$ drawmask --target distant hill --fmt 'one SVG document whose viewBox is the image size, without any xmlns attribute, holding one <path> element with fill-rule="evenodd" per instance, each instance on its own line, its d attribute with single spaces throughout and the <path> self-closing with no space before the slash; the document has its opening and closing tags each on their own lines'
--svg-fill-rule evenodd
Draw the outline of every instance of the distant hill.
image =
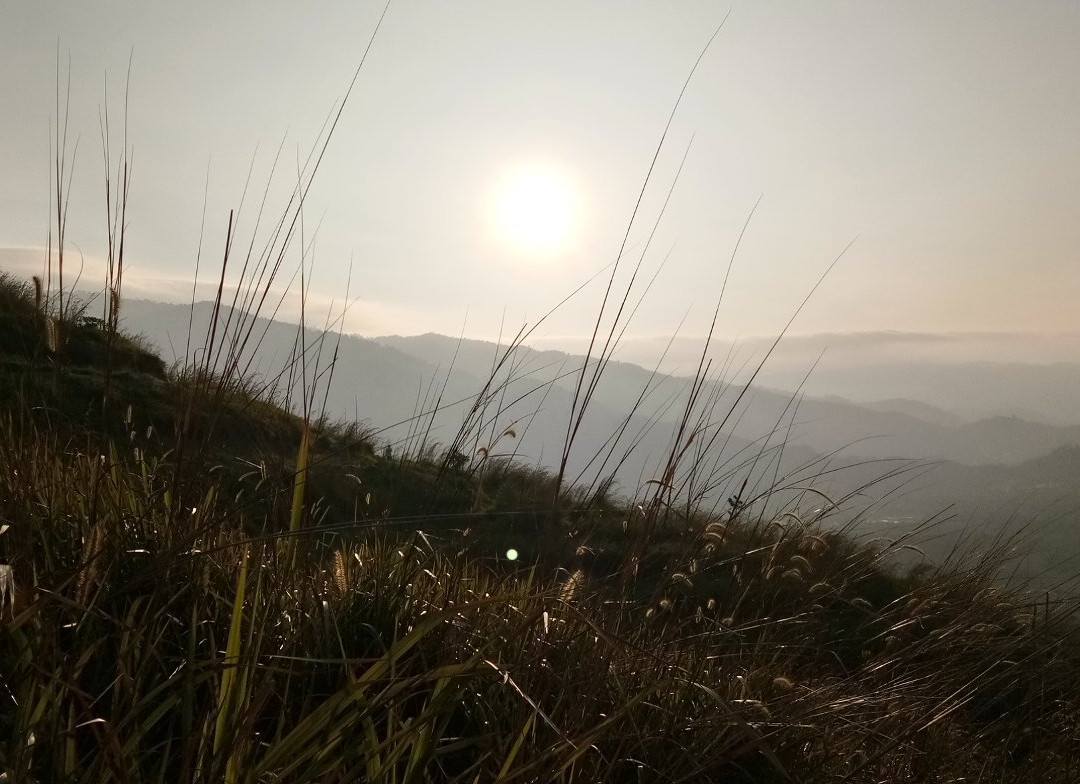
<svg viewBox="0 0 1080 784">
<path fill-rule="evenodd" d="M 799 385 L 809 368 L 821 358 L 806 386 L 809 395 L 838 396 L 863 404 L 875 401 L 904 399 L 929 404 L 970 420 L 998 415 L 1012 415 L 1053 425 L 1080 425 L 1080 333 L 1049 335 L 1013 333 L 946 333 L 862 332 L 852 333 L 793 335 L 784 339 L 760 376 L 763 386 L 787 390 Z M 668 338 L 627 337 L 620 349 L 620 357 L 646 365 L 658 357 Z M 668 352 L 667 366 L 684 370 L 693 365 L 700 351 L 700 338 L 677 337 Z M 741 358 L 762 356 L 773 339 L 747 338 L 734 343 L 717 342 L 718 356 L 732 350 Z"/>
<path fill-rule="evenodd" d="M 959 427 L 971 421 L 959 415 L 936 406 L 916 400 L 898 398 L 894 399 L 859 402 L 855 405 L 875 411 L 905 414 L 929 423 L 949 427 Z M 854 402 L 839 395 L 830 395 L 823 398 L 828 401 L 849 404 Z"/>
<path fill-rule="evenodd" d="M 994 417 L 972 422 L 921 401 L 895 401 L 858 404 L 839 397 L 822 398 L 806 397 L 799 403 L 796 424 L 791 433 L 791 441 L 824 453 L 847 447 L 844 452 L 850 456 L 943 459 L 971 464 L 1018 463 L 1038 457 L 1067 444 L 1080 444 L 1080 426 L 1053 426 L 1012 417 Z M 490 367 L 496 345 L 481 341 L 466 341 L 430 334 L 412 337 L 390 336 L 373 340 L 429 362 L 457 354 L 457 367 L 477 376 Z M 740 415 L 739 432 L 750 439 L 773 429 L 791 403 L 791 393 L 755 388 L 750 392 L 751 401 Z M 651 376 L 650 371 L 630 363 L 612 362 L 606 370 L 606 385 L 598 391 L 599 398 L 616 409 L 630 405 Z M 579 368 L 581 359 L 557 351 L 521 350 L 521 366 L 542 378 L 544 372 L 554 374 L 554 368 Z M 674 377 L 665 382 L 665 387 L 675 388 L 688 382 Z M 725 393 L 732 399 L 740 384 L 722 387 Z"/>
<path fill-rule="evenodd" d="M 945 460 L 968 464 L 1018 464 L 1080 442 L 1080 426 L 1055 426 L 1013 417 L 993 417 L 971 421 L 918 399 L 890 400 L 859 404 L 840 398 L 806 397 L 793 406 L 790 393 L 752 388 L 730 420 L 733 453 L 781 426 L 791 446 L 802 448 L 801 457 L 840 450 L 852 459 L 892 457 Z M 333 417 L 366 420 L 392 438 L 404 438 L 410 426 L 399 424 L 439 401 L 446 409 L 430 420 L 434 438 L 451 441 L 473 398 L 491 373 L 499 351 L 495 343 L 428 334 L 419 336 L 343 337 L 328 405 Z M 627 483 L 649 473 L 647 456 L 664 451 L 689 389 L 687 378 L 657 375 L 632 363 L 611 362 L 606 368 L 580 435 L 578 455 L 584 460 L 602 446 L 646 388 L 650 389 L 627 434 L 651 427 L 621 474 Z M 500 426 L 512 426 L 523 435 L 515 446 L 522 456 L 552 464 L 562 445 L 575 384 L 583 358 L 560 352 L 521 348 L 503 369 L 503 379 L 508 381 L 501 404 L 510 406 L 497 417 Z M 125 326 L 159 346 L 167 359 L 183 352 L 190 318 L 187 306 L 127 299 L 123 308 Z M 281 366 L 294 349 L 296 325 L 263 321 L 258 330 L 266 330 L 254 366 L 266 372 Z M 741 388 L 736 378 L 715 385 L 719 413 L 733 403 Z M 196 335 L 205 334 L 211 305 L 197 304 L 193 322 Z M 795 424 L 787 428 L 793 411 Z"/>
</svg>

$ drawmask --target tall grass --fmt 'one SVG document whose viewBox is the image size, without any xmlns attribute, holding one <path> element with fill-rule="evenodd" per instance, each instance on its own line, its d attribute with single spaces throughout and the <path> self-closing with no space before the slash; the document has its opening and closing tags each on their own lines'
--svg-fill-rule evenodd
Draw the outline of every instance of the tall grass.
<svg viewBox="0 0 1080 784">
<path fill-rule="evenodd" d="M 320 533 L 307 557 L 293 561 L 289 538 L 251 537 L 245 519 L 262 511 L 249 505 L 239 517 L 208 478 L 202 505 L 178 519 L 165 504 L 169 467 L 134 449 L 101 457 L 66 449 L 45 433 L 18 439 L 8 419 L 2 465 L 6 556 L 15 566 L 18 603 L 2 629 L 4 766 L 10 777 L 43 780 L 175 780 L 179 770 L 192 780 L 396 781 L 799 780 L 927 780 L 994 770 L 994 779 L 1068 781 L 1076 772 L 1077 646 L 1073 604 L 1039 604 L 996 579 L 1007 546 L 976 560 L 960 558 L 918 576 L 900 577 L 888 569 L 888 554 L 904 542 L 871 549 L 793 513 L 759 527 L 748 507 L 706 526 L 646 566 L 634 592 L 605 577 L 604 565 L 584 561 L 575 575 L 542 569 L 494 570 L 472 553 L 447 550 L 430 537 Z"/>
<path fill-rule="evenodd" d="M 557 468 L 525 467 L 499 444 L 515 444 L 529 424 L 518 405 L 541 400 L 551 387 L 515 388 L 524 327 L 494 359 L 489 380 L 469 402 L 461 427 L 447 446 L 432 439 L 433 414 L 454 402 L 435 384 L 419 396 L 414 428 L 397 454 L 381 453 L 369 432 L 326 421 L 326 389 L 331 384 L 343 311 L 308 343 L 305 299 L 311 246 L 304 239 L 303 204 L 341 111 L 339 106 L 302 169 L 288 207 L 256 250 L 261 207 L 242 262 L 236 257 L 244 204 L 229 215 L 216 296 L 198 361 L 185 359 L 171 374 L 114 374 L 111 358 L 103 366 L 54 359 L 50 393 L 33 362 L 21 363 L 23 395 L 10 397 L 0 413 L 0 556 L 7 576 L 0 611 L 0 773 L 9 781 L 730 782 L 1074 781 L 1080 771 L 1080 643 L 1074 601 L 1035 595 L 1001 578 L 1015 542 L 1005 537 L 980 554 L 958 549 L 944 562 L 903 571 L 897 557 L 917 546 L 914 537 L 863 543 L 839 516 L 856 497 L 831 498 L 817 481 L 831 470 L 828 455 L 792 471 L 780 472 L 786 434 L 799 407 L 796 397 L 771 431 L 734 458 L 723 447 L 756 372 L 728 398 L 706 343 L 669 443 L 641 485 L 620 497 L 610 479 L 616 466 L 642 442 L 635 425 L 656 374 L 600 451 L 568 482 L 569 453 L 633 307 L 639 260 L 623 290 L 611 268 L 593 344 L 581 366 L 555 373 L 574 380 L 574 399 Z M 251 375 L 264 326 L 284 296 L 276 286 L 297 254 L 296 275 L 304 314 L 292 356 L 276 375 Z M 128 169 L 124 152 L 115 180 L 104 330 L 110 358 L 126 340 L 118 330 Z M 88 388 L 102 413 L 94 427 L 71 416 L 40 417 L 39 396 L 70 412 Z M 0 278 L 0 307 L 41 314 L 42 297 Z M 13 356 L 46 342 L 49 318 L 34 319 L 22 342 L 2 345 Z M 493 555 L 518 546 L 529 557 L 513 564 Z M 885 477 L 902 478 L 913 466 L 887 467 Z M 106 193 L 113 194 L 105 129 Z M 65 211 L 56 213 L 60 249 Z"/>
</svg>

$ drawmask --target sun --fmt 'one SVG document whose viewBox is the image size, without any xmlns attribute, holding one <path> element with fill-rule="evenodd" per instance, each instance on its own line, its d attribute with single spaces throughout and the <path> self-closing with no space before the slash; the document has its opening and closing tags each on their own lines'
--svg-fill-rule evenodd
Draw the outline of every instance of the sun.
<svg viewBox="0 0 1080 784">
<path fill-rule="evenodd" d="M 556 169 L 548 166 L 519 167 L 508 174 L 496 189 L 493 201 L 493 215 L 496 232 L 502 240 L 519 251 L 540 256 L 550 256 L 566 249 L 572 237 L 577 206 L 573 187 L 569 180 Z"/>
</svg>

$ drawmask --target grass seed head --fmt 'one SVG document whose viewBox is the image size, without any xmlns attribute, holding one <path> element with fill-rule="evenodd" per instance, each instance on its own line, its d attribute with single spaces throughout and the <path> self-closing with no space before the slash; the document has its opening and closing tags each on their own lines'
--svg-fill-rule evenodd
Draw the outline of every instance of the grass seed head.
<svg viewBox="0 0 1080 784">
<path fill-rule="evenodd" d="M 578 569 L 561 585 L 559 596 L 561 602 L 568 603 L 574 601 L 579 595 L 586 581 L 586 576 L 583 570 Z"/>
<path fill-rule="evenodd" d="M 670 578 L 672 585 L 683 591 L 691 591 L 693 588 L 693 584 L 689 577 L 686 574 L 677 572 L 673 574 Z"/>
<path fill-rule="evenodd" d="M 808 575 L 813 571 L 810 562 L 804 557 L 800 555 L 793 555 L 789 560 L 789 565 L 800 569 L 803 573 Z"/>
<path fill-rule="evenodd" d="M 782 693 L 790 693 L 794 688 L 793 682 L 788 678 L 781 676 L 777 676 L 772 681 L 772 686 L 775 691 Z"/>
<path fill-rule="evenodd" d="M 344 556 L 340 550 L 334 552 L 333 557 L 333 566 L 332 573 L 335 586 L 340 593 L 345 594 L 348 589 L 348 583 L 346 571 L 346 561 Z"/>
</svg>

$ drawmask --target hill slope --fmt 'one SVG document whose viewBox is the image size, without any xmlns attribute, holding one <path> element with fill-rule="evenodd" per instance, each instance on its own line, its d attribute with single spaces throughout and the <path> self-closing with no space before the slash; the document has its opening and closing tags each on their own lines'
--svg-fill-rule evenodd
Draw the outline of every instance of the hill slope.
<svg viewBox="0 0 1080 784">
<path fill-rule="evenodd" d="M 553 485 L 550 475 L 480 453 L 381 454 L 353 428 L 300 421 L 242 377 L 128 370 L 118 374 L 107 402 L 100 353 L 75 356 L 79 342 L 100 346 L 100 325 L 59 325 L 54 347 L 31 308 L 25 342 L 0 348 L 13 394 L 0 396 L 0 702 L 0 768 L 7 779 L 42 781 L 346 781 L 743 782 L 923 781 L 972 779 L 1071 784 L 1080 759 L 1080 640 L 1073 607 L 1002 584 L 1003 550 L 903 572 L 893 564 L 904 543 L 866 545 L 829 525 L 838 513 L 815 494 L 782 498 L 782 510 L 770 511 L 770 493 L 732 498 L 722 510 L 703 508 L 683 491 L 659 483 L 639 504 Z M 123 403 L 149 391 L 159 407 Z M 371 351 L 407 369 L 417 362 Z M 1076 460 L 1071 450 L 1053 458 L 1052 466 Z"/>
</svg>

